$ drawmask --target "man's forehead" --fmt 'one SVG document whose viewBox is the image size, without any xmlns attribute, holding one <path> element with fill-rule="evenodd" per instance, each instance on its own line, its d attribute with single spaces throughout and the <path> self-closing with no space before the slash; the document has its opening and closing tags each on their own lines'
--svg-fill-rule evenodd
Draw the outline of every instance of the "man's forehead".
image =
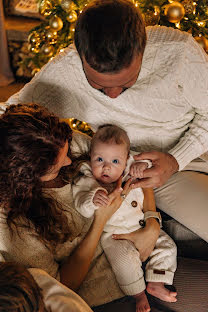
<svg viewBox="0 0 208 312">
<path fill-rule="evenodd" d="M 89 81 L 101 87 L 121 87 L 128 84 L 129 83 L 134 79 L 137 77 L 138 73 L 140 70 L 142 59 L 142 55 L 139 55 L 134 58 L 131 63 L 128 67 L 121 70 L 120 72 L 116 73 L 100 73 L 93 69 L 86 61 L 84 57 L 83 58 L 83 68 L 86 76 Z"/>
</svg>

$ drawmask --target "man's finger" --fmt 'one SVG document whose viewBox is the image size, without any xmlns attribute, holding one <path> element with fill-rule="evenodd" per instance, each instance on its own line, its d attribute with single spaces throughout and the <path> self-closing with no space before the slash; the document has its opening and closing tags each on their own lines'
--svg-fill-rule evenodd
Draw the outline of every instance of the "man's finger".
<svg viewBox="0 0 208 312">
<path fill-rule="evenodd" d="M 150 178 L 155 176 L 159 176 L 158 175 L 159 168 L 155 167 L 150 167 L 152 168 L 147 169 L 144 171 L 143 172 L 143 178 Z"/>
<path fill-rule="evenodd" d="M 154 151 L 150 152 L 143 152 L 137 155 L 135 155 L 133 156 L 135 161 L 140 160 L 154 160 L 158 159 L 158 152 Z"/>
<path fill-rule="evenodd" d="M 150 178 L 145 178 L 141 179 L 141 180 L 137 182 L 138 181 L 134 181 L 131 185 L 132 189 L 139 188 L 150 188 L 155 187 L 155 185 L 154 181 Z"/>
</svg>

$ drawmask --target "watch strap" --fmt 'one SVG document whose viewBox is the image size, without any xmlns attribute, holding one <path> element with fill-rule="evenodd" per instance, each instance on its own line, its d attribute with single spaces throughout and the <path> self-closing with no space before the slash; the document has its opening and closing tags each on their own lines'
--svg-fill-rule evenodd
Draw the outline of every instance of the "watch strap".
<svg viewBox="0 0 208 312">
<path fill-rule="evenodd" d="M 154 218 L 158 220 L 160 227 L 162 227 L 162 220 L 160 212 L 152 211 L 148 211 L 144 213 L 144 221 L 145 221 L 149 218 Z"/>
</svg>

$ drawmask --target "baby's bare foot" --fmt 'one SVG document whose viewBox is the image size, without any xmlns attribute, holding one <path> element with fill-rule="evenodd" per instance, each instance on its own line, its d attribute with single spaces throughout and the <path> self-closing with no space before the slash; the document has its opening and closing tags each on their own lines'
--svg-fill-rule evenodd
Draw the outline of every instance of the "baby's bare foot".
<svg viewBox="0 0 208 312">
<path fill-rule="evenodd" d="M 169 302 L 176 302 L 177 300 L 176 295 L 177 297 L 177 292 L 175 292 L 171 291 L 166 288 L 165 289 L 164 283 L 158 282 L 149 282 L 146 289 L 148 293 L 160 299 L 161 300 Z"/>
<path fill-rule="evenodd" d="M 136 299 L 136 312 L 148 312 L 150 311 L 150 307 L 144 290 L 142 293 L 132 296 Z"/>
</svg>

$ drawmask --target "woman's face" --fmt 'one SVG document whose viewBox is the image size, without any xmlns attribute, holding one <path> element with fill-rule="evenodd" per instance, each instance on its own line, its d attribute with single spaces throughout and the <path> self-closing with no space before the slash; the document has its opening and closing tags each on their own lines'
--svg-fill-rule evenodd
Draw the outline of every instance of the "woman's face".
<svg viewBox="0 0 208 312">
<path fill-rule="evenodd" d="M 69 146 L 67 141 L 64 146 L 64 147 L 60 149 L 57 159 L 56 164 L 51 168 L 49 170 L 45 175 L 41 177 L 41 181 L 45 181 L 44 182 L 53 180 L 58 176 L 59 172 L 62 167 L 70 165 L 72 163 L 71 159 L 67 156 Z"/>
</svg>

